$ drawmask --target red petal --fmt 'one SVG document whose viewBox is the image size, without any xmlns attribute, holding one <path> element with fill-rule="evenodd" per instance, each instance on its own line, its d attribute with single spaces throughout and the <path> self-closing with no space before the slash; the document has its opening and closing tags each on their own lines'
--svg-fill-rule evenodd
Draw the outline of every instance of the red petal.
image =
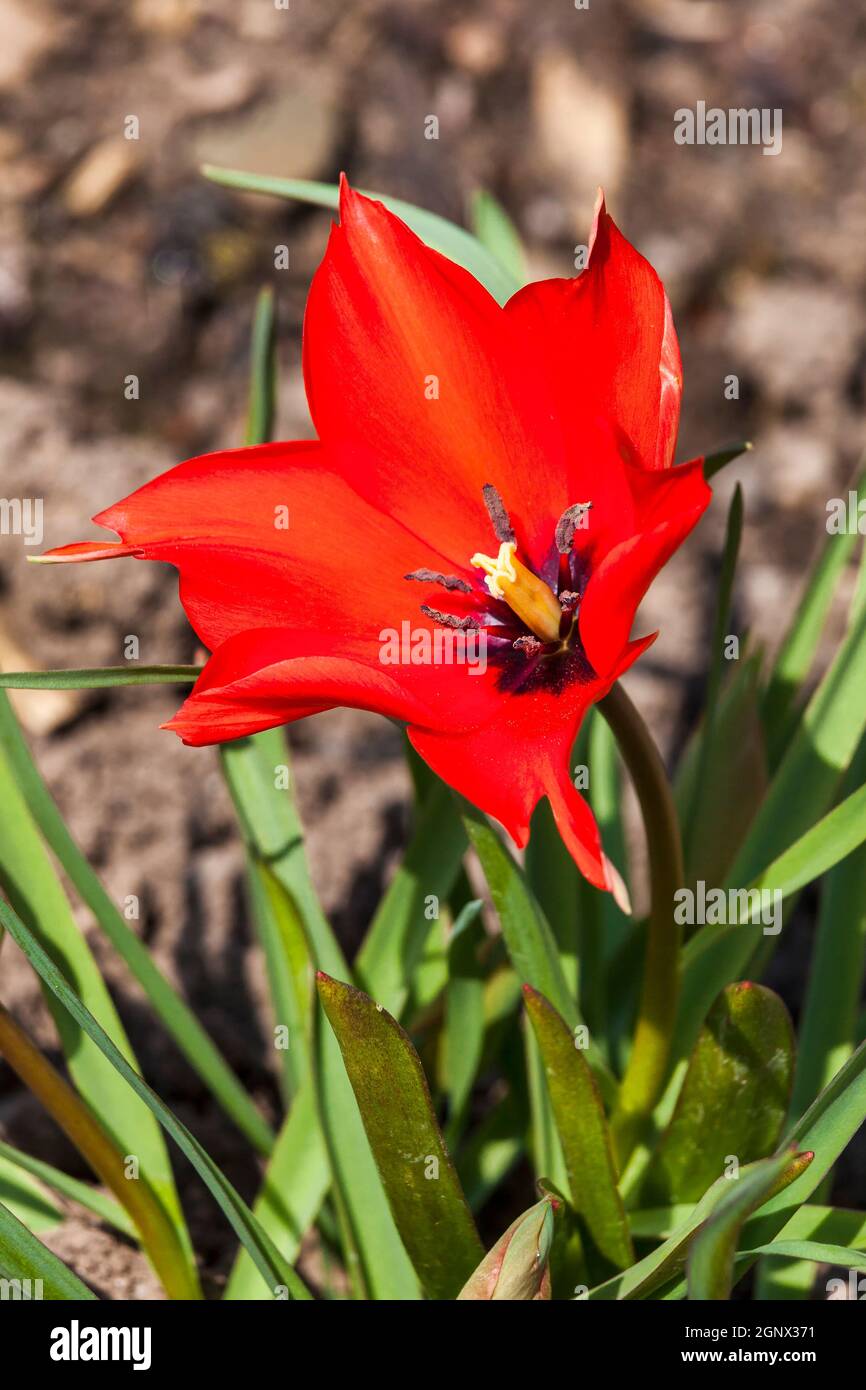
<svg viewBox="0 0 866 1390">
<path fill-rule="evenodd" d="M 603 677 L 619 660 L 629 636 L 639 604 L 655 576 L 700 519 L 711 498 L 711 491 L 703 477 L 703 460 L 696 460 L 666 472 L 663 476 L 647 474 L 635 482 L 638 519 L 634 534 L 611 549 L 592 572 L 581 603 L 579 621 L 581 640 L 593 668 Z"/>
<path fill-rule="evenodd" d="M 547 796 L 565 843 L 585 877 L 597 887 L 614 891 L 622 903 L 622 882 L 603 852 L 598 829 L 591 811 L 570 779 L 569 758 L 579 727 L 589 707 L 604 696 L 615 682 L 654 640 L 654 635 L 628 645 L 607 679 L 571 686 L 559 696 L 543 691 L 503 698 L 498 715 L 482 728 L 462 732 L 409 729 L 409 736 L 415 748 L 436 773 L 474 804 L 501 823 L 521 849 L 528 841 L 531 814 L 541 797 Z"/>
<path fill-rule="evenodd" d="M 340 226 L 333 227 L 326 254 L 311 287 L 304 326 L 304 359 L 308 398 L 317 430 L 324 443 L 338 446 L 338 465 L 357 491 L 458 562 L 494 543 L 482 496 L 483 484 L 493 483 L 511 514 L 522 550 L 540 565 L 552 542 L 552 523 L 573 500 L 567 493 L 561 432 L 547 387 L 508 316 L 472 276 L 429 248 L 381 205 L 342 185 Z M 430 377 L 438 380 L 438 399 L 426 398 Z"/>
<path fill-rule="evenodd" d="M 371 643 L 371 660 L 378 660 L 380 630 L 409 619 L 413 625 L 432 626 L 419 611 L 422 601 L 459 612 L 462 596 L 404 579 L 405 574 L 424 567 L 440 572 L 451 567 L 443 556 L 356 495 L 331 467 L 328 454 L 318 443 L 294 443 L 228 451 L 188 460 L 95 517 L 95 521 L 120 533 L 124 543 L 87 543 L 48 553 L 51 559 L 101 558 L 129 554 L 174 564 L 181 573 L 181 597 L 195 630 L 210 649 L 248 628 L 283 627 L 346 634 Z M 477 573 L 464 564 L 463 577 L 475 585 Z M 288 516 L 287 530 L 274 523 Z"/>
<path fill-rule="evenodd" d="M 384 665 L 370 656 L 369 643 L 360 638 L 311 630 L 259 629 L 240 633 L 222 644 L 207 663 L 192 692 L 176 716 L 164 726 L 178 733 L 185 742 L 198 745 L 220 742 L 286 723 L 337 705 L 371 710 L 406 723 L 457 728 L 489 718 L 503 701 L 490 679 L 471 676 L 465 666 Z"/>
<path fill-rule="evenodd" d="M 573 467 L 592 468 L 593 438 L 587 438 L 587 425 L 601 415 L 616 432 L 621 453 L 646 468 L 666 468 L 672 463 L 678 425 L 682 378 L 679 350 L 667 296 L 655 271 L 619 232 L 599 197 L 590 244 L 591 252 L 587 268 L 576 279 L 555 279 L 528 285 L 511 299 L 505 309 L 541 361 L 554 393 L 558 412 L 567 430 Z"/>
</svg>

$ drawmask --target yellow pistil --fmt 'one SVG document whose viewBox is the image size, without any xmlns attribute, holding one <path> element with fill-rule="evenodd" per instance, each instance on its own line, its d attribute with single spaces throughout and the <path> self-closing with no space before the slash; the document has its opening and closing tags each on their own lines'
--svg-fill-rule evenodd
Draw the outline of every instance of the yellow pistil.
<svg viewBox="0 0 866 1390">
<path fill-rule="evenodd" d="M 504 600 L 540 640 L 546 643 L 559 641 L 562 612 L 559 602 L 549 587 L 516 558 L 516 542 L 510 541 L 501 543 L 498 555 L 495 559 L 480 553 L 473 554 L 470 564 L 485 571 L 485 584 L 492 597 Z"/>
</svg>

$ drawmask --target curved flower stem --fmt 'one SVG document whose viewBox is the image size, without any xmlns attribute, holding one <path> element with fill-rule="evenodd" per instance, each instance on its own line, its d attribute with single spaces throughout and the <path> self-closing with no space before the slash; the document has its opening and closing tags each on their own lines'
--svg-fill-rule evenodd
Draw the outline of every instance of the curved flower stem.
<svg viewBox="0 0 866 1390">
<path fill-rule="evenodd" d="M 188 1273 L 187 1262 L 173 1225 L 143 1178 L 135 1180 L 126 1178 L 124 1156 L 90 1111 L 4 1007 L 0 1003 L 0 1052 L 25 1085 L 37 1098 L 98 1176 L 114 1193 L 133 1221 L 143 1246 L 168 1294 L 172 1299 L 199 1300 L 201 1292 Z"/>
<path fill-rule="evenodd" d="M 639 800 L 647 840 L 651 898 L 643 982 L 633 1043 L 612 1122 L 612 1134 L 621 1172 L 643 1130 L 665 1081 L 679 992 L 681 932 L 673 917 L 674 893 L 683 886 L 684 872 L 680 830 L 670 785 L 661 757 L 638 710 L 619 684 L 597 706 L 613 731 Z"/>
</svg>

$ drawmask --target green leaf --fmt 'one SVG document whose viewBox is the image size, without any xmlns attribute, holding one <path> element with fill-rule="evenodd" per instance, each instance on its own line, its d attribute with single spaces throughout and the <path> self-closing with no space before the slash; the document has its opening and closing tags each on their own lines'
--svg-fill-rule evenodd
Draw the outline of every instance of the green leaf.
<svg viewBox="0 0 866 1390">
<path fill-rule="evenodd" d="M 846 635 L 831 666 L 812 697 L 729 876 L 729 882 L 735 886 L 749 881 L 808 829 L 830 806 L 843 774 L 850 763 L 866 727 L 866 701 L 862 698 L 866 680 L 866 610 L 862 612 Z"/>
<path fill-rule="evenodd" d="M 588 1292 L 589 1300 L 625 1300 L 646 1298 L 678 1277 L 683 1270 L 695 1235 L 730 1192 L 732 1179 L 724 1176 L 717 1179 L 683 1221 L 663 1243 L 628 1269 Z M 789 1158 L 789 1165 L 777 1183 L 780 1191 L 797 1180 L 801 1171 L 808 1163 L 808 1157 L 793 1159 Z M 747 1177 L 758 1165 L 748 1165 L 740 1170 L 739 1182 Z"/>
<path fill-rule="evenodd" d="M 854 531 L 836 535 L 828 534 L 810 576 L 794 617 L 780 649 L 765 691 L 762 713 L 769 737 L 772 761 L 776 762 L 786 747 L 798 717 L 794 706 L 795 698 L 811 668 L 840 577 L 854 551 L 858 536 Z M 866 471 L 860 475 L 856 488 L 858 500 L 866 496 Z"/>
<path fill-rule="evenodd" d="M 819 1242 L 788 1240 L 780 1240 L 742 1253 L 742 1257 L 767 1256 L 782 1257 L 828 1264 L 847 1266 L 851 1268 L 866 1268 L 866 1251 L 853 1250 L 849 1247 Z"/>
<path fill-rule="evenodd" d="M 818 1238 L 824 1241 L 844 1245 L 848 1248 L 866 1249 L 866 1213 L 859 1211 L 805 1202 L 791 1217 L 785 1229 L 787 1239 L 809 1241 Z M 641 1210 L 630 1213 L 630 1222 L 634 1238 L 666 1238 L 689 1218 L 693 1210 L 692 1204 L 678 1204 L 671 1207 Z M 760 1213 L 754 1220 L 761 1222 Z"/>
<path fill-rule="evenodd" d="M 259 293 L 254 314 L 250 356 L 250 381 L 248 413 L 245 443 L 252 446 L 261 444 L 271 439 L 275 402 L 275 319 L 273 290 L 266 286 Z"/>
<path fill-rule="evenodd" d="M 855 1240 L 846 1232 L 842 1234 L 826 1229 L 825 1217 L 807 1216 L 805 1205 L 866 1118 L 866 1042 L 860 1047 L 786 1137 L 785 1144 L 815 1155 L 784 1189 L 780 1188 L 746 1224 L 741 1243 L 743 1248 L 755 1249 L 777 1239 L 806 1238 L 818 1232 L 828 1238 Z"/>
<path fill-rule="evenodd" d="M 807 1159 L 811 1162 L 812 1155 L 798 1154 L 794 1151 L 764 1159 L 731 1183 L 731 1190 L 720 1202 L 692 1243 L 688 1264 L 688 1297 L 697 1300 L 726 1300 L 730 1297 L 738 1238 L 747 1217 L 769 1197 L 794 1163 Z"/>
<path fill-rule="evenodd" d="M 619 1193 L 609 1131 L 600 1095 L 590 1069 L 568 1026 L 546 999 L 530 986 L 524 986 L 525 1004 L 539 1045 L 556 1123 L 563 1150 L 572 1205 L 582 1218 L 599 1254 L 619 1270 L 633 1263 L 634 1256 L 627 1221 Z"/>
<path fill-rule="evenodd" d="M 532 817 L 529 842 L 526 849 L 524 862 L 527 881 L 537 904 L 551 928 L 569 993 L 578 998 L 579 980 L 579 958 L 582 954 L 584 923 L 580 915 L 581 897 L 580 876 L 557 828 L 549 803 L 544 799 L 538 804 Z"/>
<path fill-rule="evenodd" d="M 278 1049 L 283 1065 L 284 1093 L 289 1103 L 309 1073 L 314 1011 L 314 973 L 302 921 L 291 896 L 280 881 L 265 864 L 253 861 L 250 866 L 250 882 L 254 913 L 263 947 L 276 1026 L 287 1028 L 287 1042 Z"/>
<path fill-rule="evenodd" d="M 550 927 L 529 889 L 524 874 L 515 863 L 485 816 L 468 802 L 462 801 L 461 807 L 465 828 L 480 861 L 500 923 L 510 959 L 521 982 L 530 984 L 547 998 L 562 1016 L 569 1027 L 574 1028 L 581 1022 L 576 1002 L 569 990 Z M 616 1084 L 602 1058 L 597 1044 L 591 1038 L 585 1052 L 607 1100 L 615 1093 Z"/>
<path fill-rule="evenodd" d="M 436 918 L 429 910 L 431 897 L 444 904 L 453 888 L 466 847 L 466 837 L 448 788 L 437 779 L 422 808 L 410 844 L 377 910 L 354 964 L 354 972 L 361 985 L 376 996 L 391 1013 L 399 1017 L 405 1005 L 410 984 Z"/>
<path fill-rule="evenodd" d="M 42 1231 L 54 1229 L 64 1221 L 64 1215 L 26 1171 L 17 1165 L 4 1153 L 5 1145 L 0 1144 L 0 1200 L 17 1219 L 25 1224 L 32 1233 L 38 1234 Z"/>
<path fill-rule="evenodd" d="M 253 1206 L 253 1214 L 273 1241 L 283 1258 L 290 1263 L 296 1259 L 305 1233 L 314 1221 L 331 1182 L 330 1166 L 323 1136 L 318 1121 L 314 1088 L 311 1078 L 298 1090 L 287 1118 L 280 1131 L 260 1189 Z M 246 1249 L 240 1248 L 224 1294 L 225 1299 L 246 1301 L 265 1299 L 268 1295 L 253 1261 Z"/>
<path fill-rule="evenodd" d="M 704 461 L 704 476 L 708 479 L 713 476 L 729 463 L 735 460 L 744 453 L 749 452 L 754 448 L 750 441 L 744 441 L 729 446 L 707 456 Z"/>
<path fill-rule="evenodd" d="M 76 844 L 34 762 L 6 695 L 0 692 L 0 747 L 6 754 L 20 790 L 37 825 L 71 883 L 146 994 L 154 1010 L 186 1058 L 225 1111 L 260 1153 L 268 1153 L 273 1143 L 273 1133 L 202 1026 L 153 961 L 147 947 L 130 928 Z"/>
<path fill-rule="evenodd" d="M 59 1258 L 47 1248 L 0 1202 L 0 1278 L 13 1281 L 31 1281 L 23 1287 L 30 1291 L 20 1296 L 53 1301 L 96 1301 L 96 1297 Z M 11 1291 L 5 1296 L 15 1297 Z"/>
<path fill-rule="evenodd" d="M 807 979 L 806 996 L 800 1019 L 799 1044 L 791 1114 L 797 1118 L 828 1083 L 855 1049 L 857 1018 L 866 961 L 866 845 L 862 845 L 831 869 L 823 881 L 811 966 Z M 866 783 L 866 742 L 864 738 L 847 776 L 843 790 L 850 795 Z"/>
<path fill-rule="evenodd" d="M 431 212 L 387 195 L 359 190 L 380 201 L 393 213 L 400 218 L 429 246 L 470 271 L 501 304 L 520 288 L 521 281 L 514 278 L 496 257 L 466 230 Z M 263 176 L 206 165 L 201 169 L 204 176 L 214 182 L 233 189 L 304 202 L 327 208 L 337 209 L 339 205 L 339 189 L 337 185 Z"/>
<path fill-rule="evenodd" d="M 346 1256 L 352 1275 L 362 1278 L 369 1296 L 377 1300 L 417 1298 L 417 1281 L 393 1220 L 335 1037 L 328 1027 L 317 1027 L 315 1066 L 319 1112 L 343 1215 L 343 1236 L 351 1244 Z M 265 862 L 290 896 L 303 924 L 314 965 L 331 973 L 349 975 L 343 954 L 323 913 L 309 873 L 301 823 L 291 795 L 275 782 L 275 770 L 289 767 L 289 755 L 282 729 L 278 729 L 221 747 L 223 769 L 252 858 Z"/>
<path fill-rule="evenodd" d="M 691 1047 L 704 1017 L 713 1000 L 727 983 L 741 976 L 757 948 L 764 939 L 761 926 L 747 925 L 749 914 L 737 903 L 734 922 L 725 926 L 703 925 L 683 951 L 683 984 L 674 1053 L 681 1058 Z M 866 841 L 866 787 L 862 787 L 834 808 L 749 884 L 744 892 L 765 891 L 778 894 L 781 902 L 831 868 Z"/>
<path fill-rule="evenodd" d="M 793 1065 L 793 1032 L 787 1010 L 778 996 L 763 986 L 744 983 L 728 986 L 712 1008 L 695 1046 L 671 1122 L 660 1140 L 640 1188 L 640 1203 L 647 1205 L 695 1201 L 724 1170 L 727 1157 L 735 1153 L 741 1165 L 764 1157 L 775 1149 L 784 1123 L 790 1094 Z"/>
<path fill-rule="evenodd" d="M 135 1063 L 135 1057 L 112 1000 L 88 946 L 78 926 L 13 774 L 5 749 L 0 749 L 0 880 L 9 898 L 29 923 L 35 939 L 49 953 L 53 967 L 61 965 L 81 1001 L 115 1043 L 126 1064 Z M 165 1143 L 147 1107 L 131 1094 L 102 1055 L 58 1001 L 50 987 L 42 990 L 57 1027 L 68 1068 L 79 1093 L 94 1111 L 122 1154 L 136 1155 L 142 1173 L 175 1230 L 186 1256 L 191 1284 L 196 1282 L 190 1245 Z"/>
<path fill-rule="evenodd" d="M 122 686 L 164 684 L 192 684 L 197 680 L 203 668 L 194 666 L 181 666 L 151 665 L 8 673 L 0 673 L 0 689 L 39 689 L 62 690 L 95 689 Z"/>
<path fill-rule="evenodd" d="M 735 675 L 720 696 L 712 728 L 701 726 L 682 757 L 677 774 L 676 795 L 681 824 L 691 826 L 686 848 L 686 881 L 691 884 L 700 879 L 711 886 L 722 883 L 767 791 L 768 779 L 763 729 L 759 711 L 759 658 L 755 655 L 741 662 Z"/>
<path fill-rule="evenodd" d="M 238 1194 L 198 1141 L 136 1072 L 119 1049 L 70 987 L 35 936 L 6 904 L 0 899 L 0 922 L 24 953 L 44 983 L 77 1026 L 80 1036 L 85 1035 L 151 1112 L 189 1160 L 227 1217 L 238 1238 L 244 1243 L 269 1287 L 285 1289 L 291 1299 L 308 1299 L 310 1295 L 301 1280 L 284 1260 Z"/>
<path fill-rule="evenodd" d="M 497 199 L 487 190 L 477 189 L 472 196 L 470 211 L 470 219 L 473 232 L 480 243 L 500 262 L 517 285 L 526 283 L 526 264 L 521 238 L 513 222 Z"/>
<path fill-rule="evenodd" d="M 429 1298 L 454 1299 L 484 1253 L 466 1200 L 437 1124 L 423 1068 L 409 1038 L 394 1018 L 365 994 L 320 972 L 318 980 L 320 997 L 339 1045 L 400 1235 Z"/>
<path fill-rule="evenodd" d="M 481 900 L 472 900 L 462 909 L 454 925 L 448 947 L 448 980 L 445 1004 L 444 1051 L 444 1081 L 448 1099 L 448 1123 L 446 1134 L 450 1144 L 458 1137 L 483 1052 L 485 1029 L 484 1003 L 485 991 L 485 973 L 478 951 L 486 938 L 480 918 Z"/>
<path fill-rule="evenodd" d="M 127 1236 L 137 1239 L 135 1227 L 125 1211 L 119 1204 L 92 1185 L 71 1177 L 60 1170 L 5 1143 L 0 1141 L 0 1172 L 8 1176 L 12 1169 L 17 1169 L 39 1180 L 42 1184 L 63 1197 L 75 1202 Z M 54 1215 L 53 1226 L 63 1219 L 63 1214 L 51 1206 Z M 21 1216 L 12 1202 L 8 1202 L 17 1215 Z M 4 1193 L 0 1190 L 0 1197 L 8 1201 Z M 27 1225 L 36 1230 L 28 1219 Z"/>
<path fill-rule="evenodd" d="M 510 1090 L 496 1106 L 485 1115 L 457 1157 L 457 1165 L 461 1181 L 472 1210 L 478 1211 L 523 1156 L 529 1117 L 524 1093 Z"/>
</svg>

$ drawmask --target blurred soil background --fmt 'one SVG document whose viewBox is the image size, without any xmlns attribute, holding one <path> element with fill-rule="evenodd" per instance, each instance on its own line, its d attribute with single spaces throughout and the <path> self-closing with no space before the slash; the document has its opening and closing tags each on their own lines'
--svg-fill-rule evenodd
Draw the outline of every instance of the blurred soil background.
<svg viewBox="0 0 866 1390">
<path fill-rule="evenodd" d="M 277 292 L 280 351 L 279 438 L 311 434 L 300 370 L 300 331 L 307 286 L 324 248 L 330 216 L 296 205 L 228 193 L 199 177 L 202 160 L 269 174 L 331 180 L 344 168 L 357 185 L 394 194 L 463 221 L 473 188 L 492 189 L 524 235 L 533 278 L 572 274 L 574 246 L 587 240 L 596 184 L 603 183 L 615 219 L 667 281 L 681 338 L 686 385 L 680 459 L 749 437 L 755 452 L 720 476 L 717 505 L 647 599 L 644 630 L 660 626 L 660 640 L 628 681 L 668 753 L 681 744 L 700 701 L 727 498 L 739 477 L 747 506 L 734 627 L 772 645 L 792 611 L 810 555 L 824 535 L 827 498 L 843 494 L 862 448 L 866 372 L 866 15 L 848 0 L 593 0 L 581 11 L 568 0 L 291 0 L 287 10 L 268 0 L 0 1 L 0 451 L 4 497 L 44 497 L 46 546 L 95 535 L 89 516 L 186 456 L 235 444 L 242 438 L 251 309 L 256 288 L 271 282 Z M 43 770 L 77 838 L 116 899 L 141 897 L 141 933 L 272 1118 L 277 1106 L 262 965 L 244 904 L 239 842 L 213 750 L 188 750 L 158 727 L 179 702 L 170 688 L 81 695 L 22 695 L 18 705 Z M 293 728 L 296 779 L 315 877 L 327 910 L 348 947 L 357 943 L 406 837 L 408 787 L 399 732 L 374 717 L 338 711 Z M 197 656 L 169 568 L 131 563 L 46 570 L 27 566 L 21 537 L 0 537 L 0 663 L 7 669 L 120 663 L 127 634 L 139 636 L 141 662 L 188 662 Z M 258 1168 L 150 1016 L 134 985 L 81 914 L 149 1079 L 251 1198 Z M 103 1295 L 122 1299 L 160 1296 L 143 1260 L 78 1217 L 48 1240 Z M 783 151 L 676 145 L 673 112 L 701 99 L 710 106 L 782 108 Z M 4 1068 L 0 1073 L 0 1128 L 13 1143 L 86 1175 L 38 1108 Z M 178 1167 L 212 1291 L 228 1269 L 233 1242 L 183 1161 Z M 56 1043 L 29 970 L 7 942 L 2 955 L 2 998 L 52 1052 Z M 788 935 L 772 977 L 796 1013 L 809 949 L 808 913 Z M 862 1179 L 843 1172 L 841 1197 L 863 1201 Z M 274 270 L 274 246 L 289 247 L 290 269 Z M 439 140 L 425 140 L 425 117 L 438 116 Z M 125 399 L 124 379 L 139 377 L 139 400 Z M 139 119 L 139 140 L 124 139 L 126 117 Z M 724 398 L 728 375 L 739 377 L 739 399 Z M 827 636 L 839 634 L 845 593 Z"/>
</svg>

